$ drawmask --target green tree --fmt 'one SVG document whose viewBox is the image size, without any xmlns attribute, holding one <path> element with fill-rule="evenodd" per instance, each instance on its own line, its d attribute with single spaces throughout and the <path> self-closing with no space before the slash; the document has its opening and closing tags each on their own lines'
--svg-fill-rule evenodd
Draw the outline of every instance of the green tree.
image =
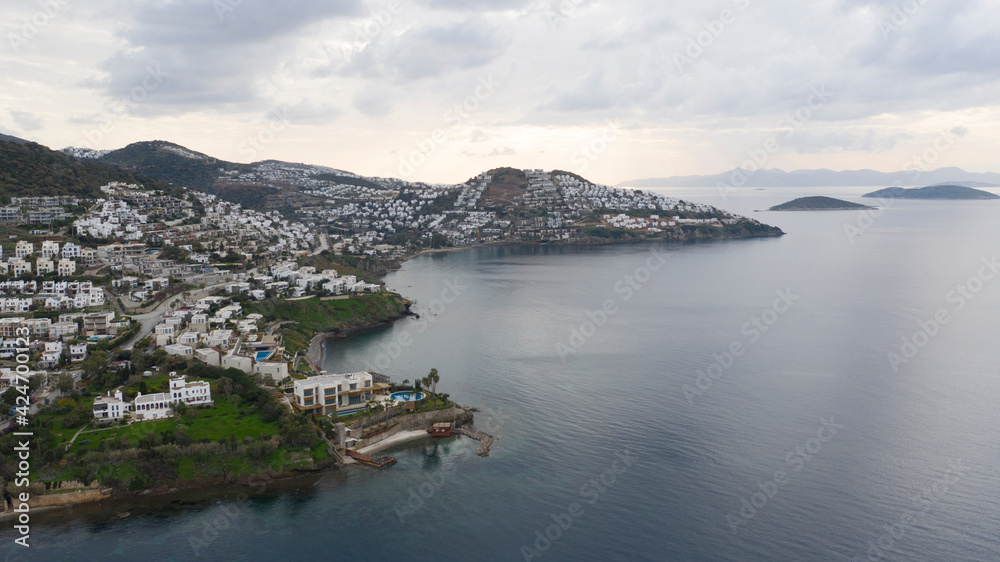
<svg viewBox="0 0 1000 562">
<path fill-rule="evenodd" d="M 88 380 L 95 378 L 105 369 L 108 361 L 108 355 L 106 351 L 99 350 L 91 353 L 82 363 L 82 367 L 84 378 Z"/>
<path fill-rule="evenodd" d="M 72 391 L 74 387 L 74 381 L 72 376 L 68 373 L 62 373 L 58 379 L 57 387 L 61 393 L 68 393 Z"/>
</svg>

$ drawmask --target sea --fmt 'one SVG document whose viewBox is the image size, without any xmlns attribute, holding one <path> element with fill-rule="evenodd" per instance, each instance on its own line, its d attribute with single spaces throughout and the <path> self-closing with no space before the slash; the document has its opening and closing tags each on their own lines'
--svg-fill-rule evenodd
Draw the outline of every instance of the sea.
<svg viewBox="0 0 1000 562">
<path fill-rule="evenodd" d="M 0 543 L 5 560 L 513 560 L 790 561 L 805 560 L 996 561 L 1000 552 L 1000 201 L 875 201 L 859 197 L 870 188 L 810 188 L 717 191 L 713 188 L 651 190 L 661 194 L 717 206 L 783 228 L 783 237 L 667 244 L 485 247 L 418 256 L 385 278 L 389 288 L 414 301 L 415 318 L 324 343 L 324 368 L 330 372 L 375 371 L 411 381 L 438 369 L 437 390 L 476 410 L 476 426 L 497 438 L 488 458 L 475 455 L 476 442 L 464 436 L 406 442 L 388 450 L 399 462 L 383 470 L 352 466 L 297 480 L 248 488 L 216 489 L 37 513 L 31 518 L 30 549 L 14 545 L 13 521 L 4 521 Z M 766 212 L 762 209 L 808 194 L 881 205 L 878 211 Z"/>
</svg>

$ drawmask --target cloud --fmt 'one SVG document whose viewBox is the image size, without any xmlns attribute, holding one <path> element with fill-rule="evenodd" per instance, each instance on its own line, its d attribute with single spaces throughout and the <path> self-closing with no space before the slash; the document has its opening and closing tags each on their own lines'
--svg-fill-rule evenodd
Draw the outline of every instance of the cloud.
<svg viewBox="0 0 1000 562">
<path fill-rule="evenodd" d="M 513 148 L 509 147 L 505 147 L 501 148 L 497 147 L 492 150 L 491 152 L 486 155 L 487 157 L 506 156 L 511 156 L 519 153 Z"/>
<path fill-rule="evenodd" d="M 510 10 L 522 8 L 533 3 L 533 0 L 480 0 L 476 2 L 470 2 L 467 0 L 418 0 L 416 3 L 433 8 L 441 8 L 449 10 L 482 12 L 487 11 Z"/>
<path fill-rule="evenodd" d="M 438 77 L 448 74 L 483 67 L 495 61 L 505 54 L 512 38 L 510 29 L 503 22 L 493 23 L 481 15 L 450 22 L 410 28 L 399 35 L 383 34 L 379 35 L 359 52 L 344 71 L 348 74 L 360 75 L 370 80 L 385 79 L 402 82 Z"/>
<path fill-rule="evenodd" d="M 298 33 L 327 19 L 360 14 L 361 4 L 358 0 L 317 3 L 304 0 L 285 0 L 279 4 L 260 0 L 247 0 L 219 13 L 213 6 L 229 6 L 235 2 L 210 3 L 193 0 L 177 0 L 171 2 L 139 3 L 126 12 L 127 22 L 117 34 L 127 45 L 105 61 L 102 67 L 105 76 L 92 82 L 112 98 L 126 98 L 134 101 L 134 114 L 159 114 L 210 109 L 218 111 L 256 109 L 266 102 L 264 94 L 274 81 L 273 76 L 293 51 Z M 149 80 L 150 68 L 156 69 L 161 79 L 154 83 Z"/>
<path fill-rule="evenodd" d="M 306 97 L 294 104 L 285 106 L 285 113 L 289 121 L 294 124 L 315 125 L 325 125 L 333 122 L 341 115 L 342 110 L 332 104 L 320 102 L 313 102 L 310 98 Z"/>
<path fill-rule="evenodd" d="M 825 154 L 837 152 L 862 152 L 872 154 L 891 150 L 900 144 L 915 137 L 911 134 L 904 132 L 889 134 L 882 134 L 870 128 L 862 132 L 844 131 L 831 131 L 823 132 L 801 131 L 783 143 L 800 154 Z"/>
<path fill-rule="evenodd" d="M 33 132 L 42 129 L 44 122 L 40 117 L 33 113 L 25 111 L 10 110 L 9 112 L 15 123 L 25 132 Z"/>
</svg>

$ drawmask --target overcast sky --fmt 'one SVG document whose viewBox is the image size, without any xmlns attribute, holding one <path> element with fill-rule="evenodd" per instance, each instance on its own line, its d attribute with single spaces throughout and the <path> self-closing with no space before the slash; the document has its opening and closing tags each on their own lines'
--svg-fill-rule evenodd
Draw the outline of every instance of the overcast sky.
<svg viewBox="0 0 1000 562">
<path fill-rule="evenodd" d="M 1000 2 L 965 0 L 827 0 L 728 0 L 697 2 L 562 0 L 333 0 L 5 0 L 0 51 L 0 131 L 57 148 L 72 146 L 112 149 L 140 140 L 168 140 L 223 159 L 246 162 L 270 158 L 326 165 L 365 174 L 453 184 L 497 165 L 569 169 L 606 184 L 644 177 L 718 173 L 755 159 L 764 167 L 898 170 L 915 166 L 959 166 L 971 171 L 1000 171 L 995 161 L 1000 145 Z"/>
</svg>

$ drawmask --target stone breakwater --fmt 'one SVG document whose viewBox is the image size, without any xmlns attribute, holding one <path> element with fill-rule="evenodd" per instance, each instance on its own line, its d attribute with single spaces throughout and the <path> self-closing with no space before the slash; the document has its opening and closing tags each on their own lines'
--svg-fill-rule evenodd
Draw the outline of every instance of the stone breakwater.
<svg viewBox="0 0 1000 562">
<path fill-rule="evenodd" d="M 453 431 L 477 440 L 481 443 L 477 446 L 476 454 L 480 456 L 489 456 L 489 450 L 493 441 L 493 437 L 483 432 L 467 426 L 460 426 Z"/>
</svg>

